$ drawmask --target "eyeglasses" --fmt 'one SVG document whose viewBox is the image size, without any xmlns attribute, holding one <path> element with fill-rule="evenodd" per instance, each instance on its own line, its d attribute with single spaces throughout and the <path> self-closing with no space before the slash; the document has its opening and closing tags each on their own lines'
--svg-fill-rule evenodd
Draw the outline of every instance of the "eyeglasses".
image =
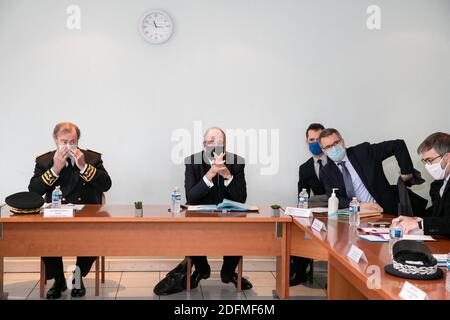
<svg viewBox="0 0 450 320">
<path fill-rule="evenodd" d="M 428 164 L 430 165 L 437 159 L 444 156 L 446 153 L 439 155 L 433 158 L 420 159 L 422 160 L 420 161 L 424 164 Z"/>
<path fill-rule="evenodd" d="M 340 139 L 336 141 L 332 144 L 327 146 L 323 146 L 322 149 L 327 150 L 337 145 L 341 142 L 341 139 Z"/>
</svg>

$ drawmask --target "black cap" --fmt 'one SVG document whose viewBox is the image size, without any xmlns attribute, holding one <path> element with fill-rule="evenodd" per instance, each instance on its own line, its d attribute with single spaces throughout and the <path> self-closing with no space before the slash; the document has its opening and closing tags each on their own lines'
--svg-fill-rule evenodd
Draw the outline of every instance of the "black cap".
<svg viewBox="0 0 450 320">
<path fill-rule="evenodd" d="M 20 192 L 11 195 L 5 198 L 6 204 L 11 207 L 10 212 L 17 214 L 26 214 L 39 213 L 41 208 L 44 203 L 43 197 L 36 193 L 32 192 Z"/>
<path fill-rule="evenodd" d="M 411 240 L 400 240 L 393 245 L 393 263 L 385 266 L 384 270 L 388 273 L 395 276 L 408 279 L 425 280 L 435 280 L 441 278 L 443 275 L 443 271 L 437 267 L 437 261 L 433 256 L 429 248 L 422 243 Z"/>
</svg>

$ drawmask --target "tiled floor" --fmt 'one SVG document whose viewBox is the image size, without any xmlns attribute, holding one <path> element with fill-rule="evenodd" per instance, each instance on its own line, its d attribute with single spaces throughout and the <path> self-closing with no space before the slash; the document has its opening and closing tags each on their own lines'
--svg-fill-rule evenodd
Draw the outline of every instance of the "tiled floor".
<svg viewBox="0 0 450 320">
<path fill-rule="evenodd" d="M 200 300 L 204 299 L 213 300 L 222 300 L 226 299 L 239 300 L 273 299 L 272 294 L 275 287 L 275 276 L 273 272 L 244 272 L 244 276 L 252 282 L 253 289 L 237 293 L 233 284 L 225 284 L 220 281 L 220 272 L 212 272 L 210 279 L 200 281 L 200 286 L 189 293 L 183 292 L 167 296 L 158 296 L 153 293 L 153 288 L 167 272 L 107 272 L 105 284 L 101 284 L 100 296 L 96 298 L 94 290 L 94 273 L 90 273 L 84 281 L 87 289 L 87 295 L 80 299 L 94 299 L 107 300 L 112 299 L 123 300 L 127 299 L 140 300 L 184 300 L 191 299 Z M 9 293 L 8 299 L 39 299 L 39 273 L 5 273 L 4 279 L 5 283 L 5 291 Z M 325 285 L 326 281 L 326 271 L 314 271 L 314 282 L 289 288 L 291 299 L 326 299 Z M 70 297 L 70 290 L 66 290 L 61 299 L 75 299 Z M 50 280 L 47 285 L 46 290 L 53 284 Z"/>
</svg>

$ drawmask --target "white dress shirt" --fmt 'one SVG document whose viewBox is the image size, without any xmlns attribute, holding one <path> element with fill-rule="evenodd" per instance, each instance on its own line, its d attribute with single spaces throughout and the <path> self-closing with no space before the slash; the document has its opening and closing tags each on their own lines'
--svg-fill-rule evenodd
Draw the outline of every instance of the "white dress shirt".
<svg viewBox="0 0 450 320">
<path fill-rule="evenodd" d="M 350 161 L 346 155 L 342 161 L 345 161 L 345 165 L 351 175 L 353 187 L 355 192 L 355 195 L 359 201 L 366 202 L 376 202 L 376 201 L 367 189 L 356 171 L 352 165 Z M 342 173 L 342 167 L 336 163 L 336 164 L 341 171 Z"/>
<path fill-rule="evenodd" d="M 86 163 L 84 167 L 81 171 L 80 169 L 80 175 L 81 175 L 85 172 L 87 168 L 87 164 Z M 59 175 L 56 174 L 52 168 L 50 168 L 50 170 L 54 177 L 59 178 Z M 74 159 L 70 158 L 72 166 L 75 166 L 75 162 Z M 65 166 L 67 167 L 69 164 L 67 160 Z"/>
<path fill-rule="evenodd" d="M 207 178 L 205 174 L 203 177 L 203 180 L 208 187 L 211 188 L 214 186 L 214 183 Z M 233 176 L 231 175 L 232 176 L 228 179 L 224 179 L 224 186 L 226 187 L 230 184 L 233 179 Z M 212 160 L 208 158 L 209 164 L 210 165 L 212 165 Z"/>
</svg>

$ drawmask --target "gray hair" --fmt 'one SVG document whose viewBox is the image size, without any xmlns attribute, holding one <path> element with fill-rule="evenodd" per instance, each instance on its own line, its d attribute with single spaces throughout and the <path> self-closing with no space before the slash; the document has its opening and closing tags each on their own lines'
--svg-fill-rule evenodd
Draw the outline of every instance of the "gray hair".
<svg viewBox="0 0 450 320">
<path fill-rule="evenodd" d="M 416 153 L 420 154 L 424 152 L 431 150 L 429 149 L 434 149 L 439 155 L 443 155 L 449 152 L 450 152 L 450 135 L 446 133 L 441 132 L 437 132 L 428 136 L 419 146 Z"/>
</svg>

